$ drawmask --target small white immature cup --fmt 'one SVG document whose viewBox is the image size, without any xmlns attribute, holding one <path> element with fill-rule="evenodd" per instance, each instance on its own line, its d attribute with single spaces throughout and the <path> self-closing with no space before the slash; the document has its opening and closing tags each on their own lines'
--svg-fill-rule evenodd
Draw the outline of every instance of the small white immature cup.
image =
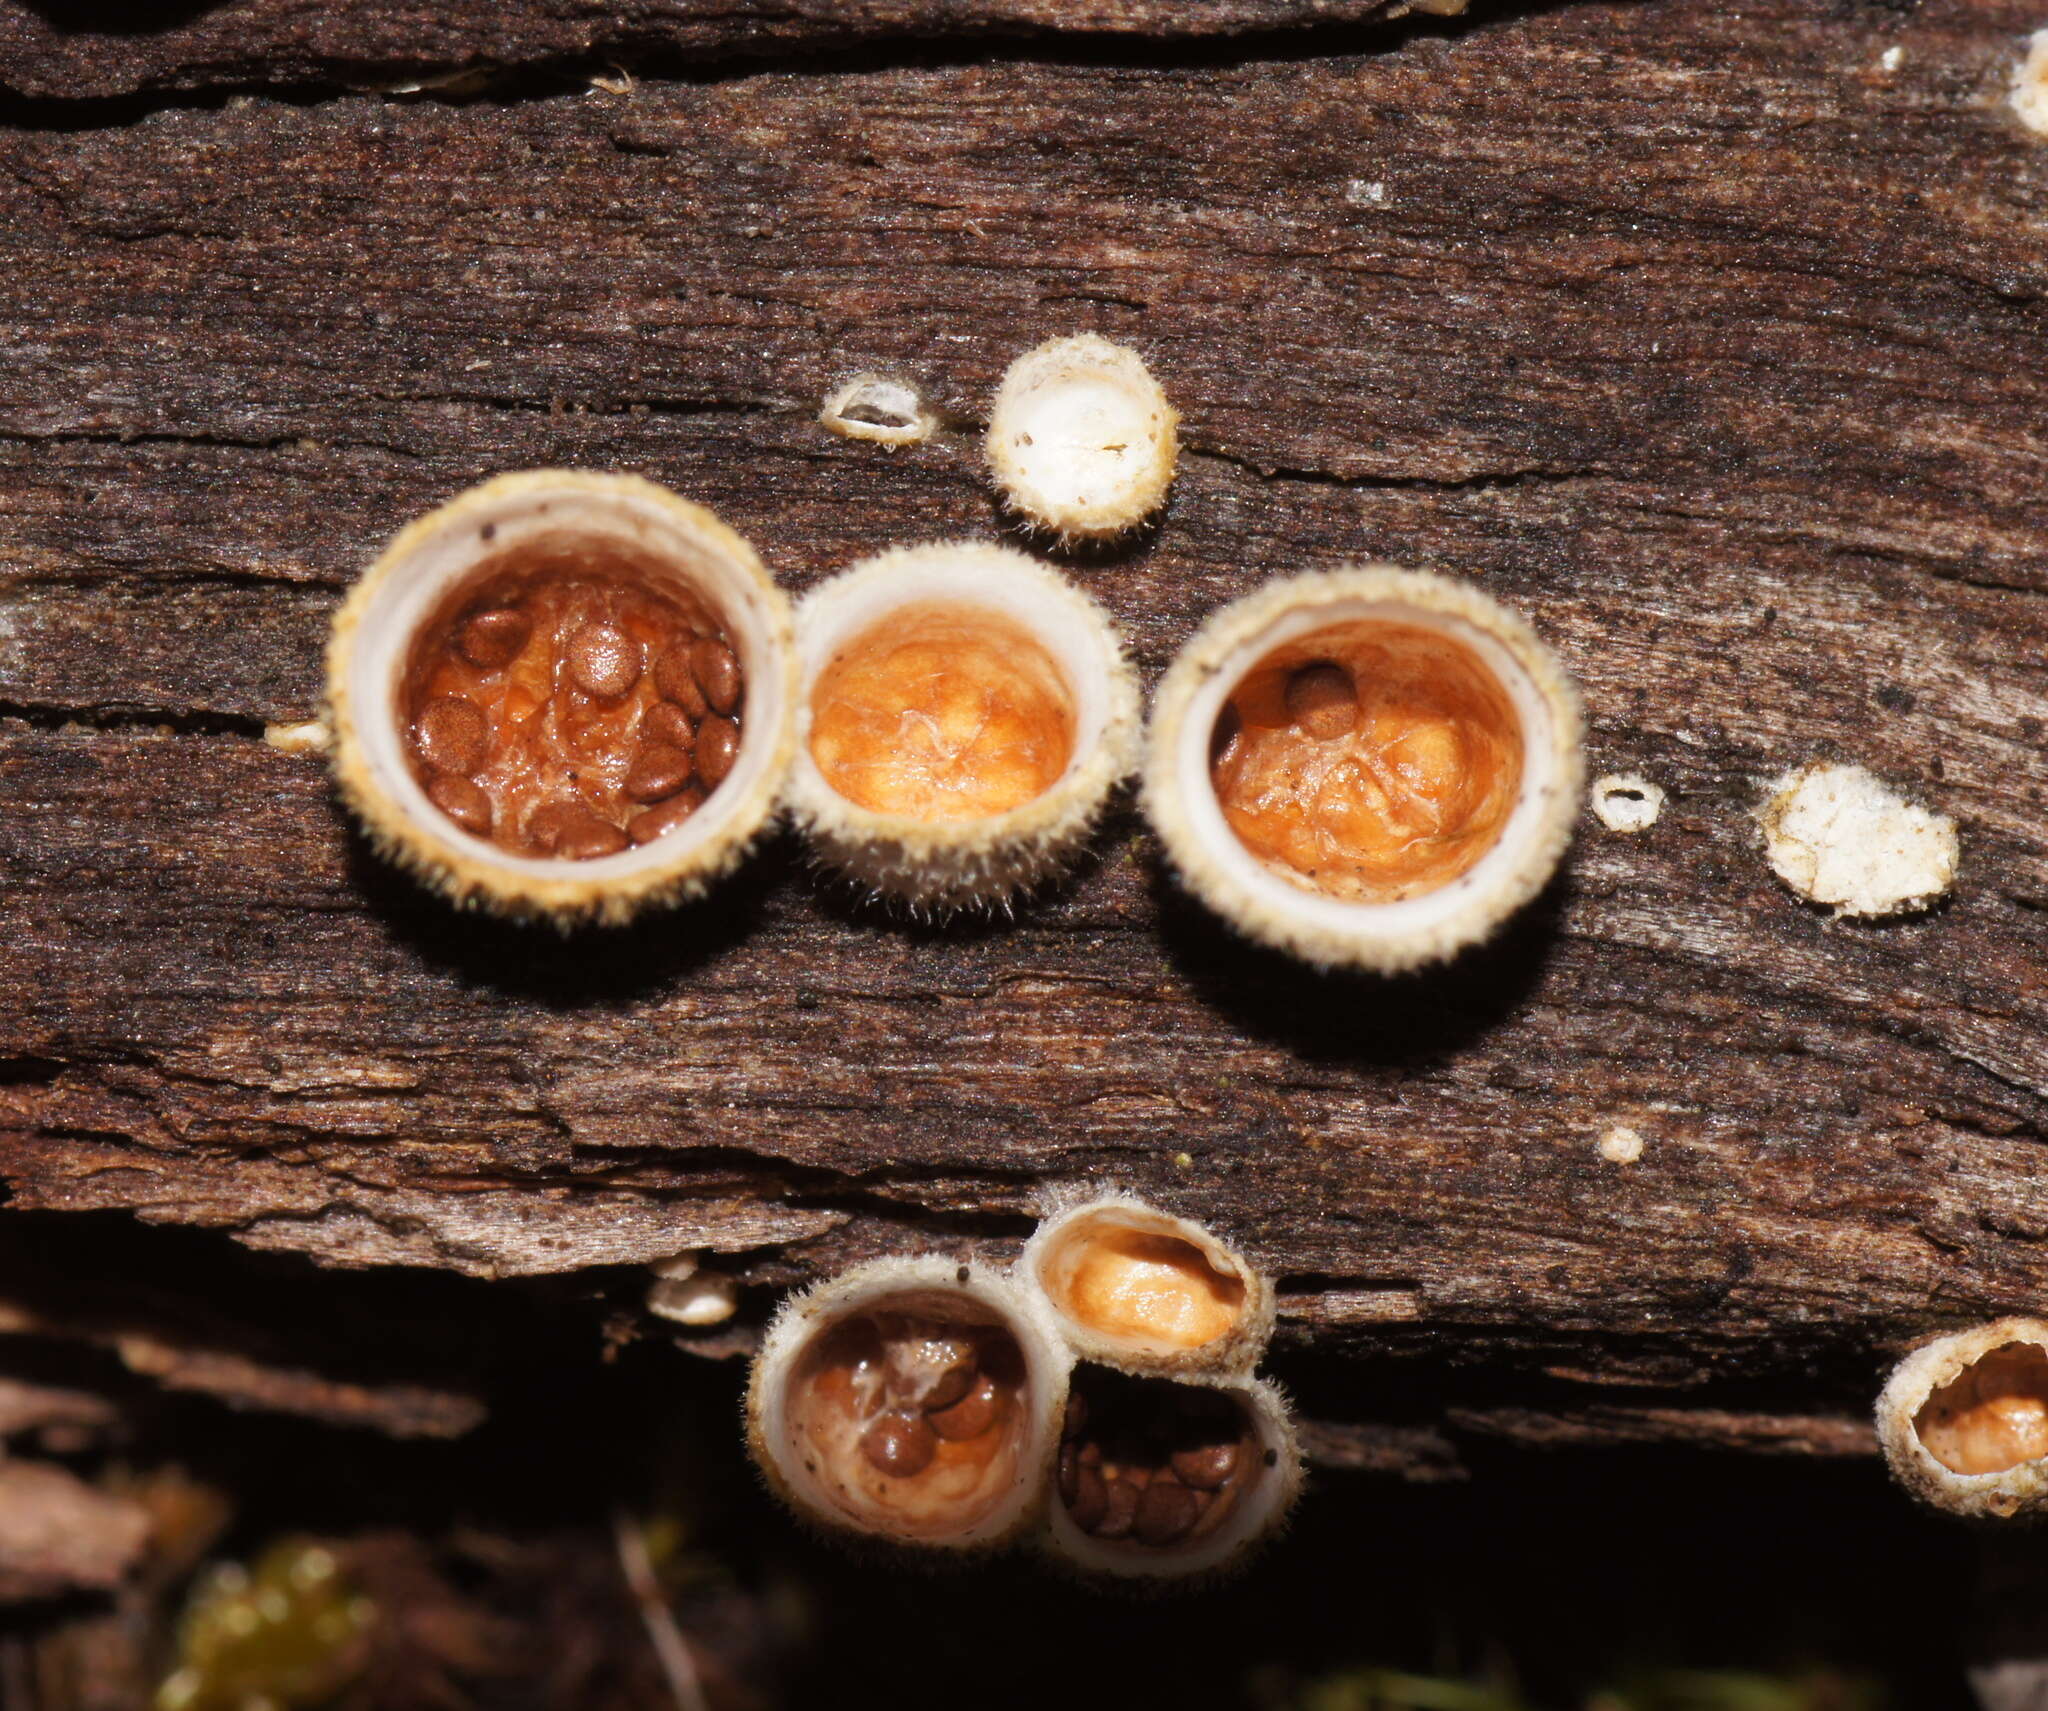
<svg viewBox="0 0 2048 1711">
<path fill-rule="evenodd" d="M 1032 524 L 1067 541 L 1111 538 L 1144 524 L 1163 505 L 1176 468 L 1178 415 L 1137 353 L 1092 334 L 1052 339 L 1019 357 L 1005 374 L 992 407 L 986 440 L 986 460 L 1007 507 Z"/>
<path fill-rule="evenodd" d="M 797 619 L 799 678 L 796 751 L 789 778 L 788 806 L 822 860 L 867 886 L 917 909 L 938 912 L 1002 901 L 1063 869 L 1082 848 L 1112 789 L 1133 770 L 1138 736 L 1137 682 L 1108 614 L 1058 572 L 1013 550 L 985 543 L 955 542 L 891 549 L 822 584 L 803 601 Z"/>
<path fill-rule="evenodd" d="M 1080 1357 L 1133 1374 L 1243 1373 L 1256 1366 L 1271 1333 L 1275 1307 L 1269 1281 L 1205 1227 L 1162 1211 L 1133 1196 L 1117 1194 L 1077 1203 L 1042 1222 L 1026 1248 L 1019 1269 L 1047 1297 L 1069 1344 Z"/>
<path fill-rule="evenodd" d="M 1284 578 L 1213 614 L 1171 666 L 1156 695 L 1144 773 L 1145 807 L 1183 884 L 1242 933 L 1315 964 L 1391 973 L 1439 961 L 1489 936 L 1547 884 L 1568 844 L 1583 788 L 1583 715 L 1576 685 L 1528 624 L 1469 583 L 1381 564 Z"/>
<path fill-rule="evenodd" d="M 1047 1511 L 1044 1541 L 1053 1558 L 1090 1579 L 1125 1584 L 1216 1578 L 1238 1569 L 1283 1523 L 1302 1489 L 1302 1458 L 1284 1400 L 1269 1383 L 1236 1377 L 1135 1378 L 1082 1364 L 1073 1375 L 1052 1502 Z"/>
<path fill-rule="evenodd" d="M 734 865 L 763 827 L 780 792 L 794 742 L 795 655 L 790 607 L 748 543 L 707 510 L 639 477 L 549 470 L 500 476 L 457 497 L 404 528 L 360 580 L 337 614 L 327 652 L 327 713 L 333 736 L 331 766 L 340 793 L 381 853 L 457 903 L 566 925 L 582 920 L 623 921 L 647 906 L 692 898 Z M 402 709 L 415 642 L 431 626 L 446 625 L 473 591 L 530 563 L 542 580 L 553 563 L 697 613 L 724 636 L 744 678 L 744 710 L 714 786 L 669 799 L 681 810 L 704 798 L 688 817 L 621 850 L 584 859 L 531 853 L 464 829 L 429 794 L 411 760 L 420 739 Z M 531 643 L 519 668 L 561 684 L 562 661 L 538 658 Z M 625 774 L 628 756 L 592 756 L 591 767 Z M 503 727 L 476 748 L 476 756 L 503 749 Z M 607 843 L 623 843 L 625 833 L 610 827 Z"/>
<path fill-rule="evenodd" d="M 1592 784 L 1590 795 L 1594 814 L 1608 830 L 1626 834 L 1640 833 L 1652 827 L 1662 815 L 1667 792 L 1638 773 L 1606 774 Z"/>
<path fill-rule="evenodd" d="M 929 438 L 938 425 L 936 415 L 926 406 L 918 388 L 907 380 L 865 371 L 844 381 L 827 395 L 820 410 L 820 423 L 841 437 L 881 444 L 893 448 L 919 443 Z"/>
<path fill-rule="evenodd" d="M 745 1413 L 749 1448 L 774 1491 L 802 1518 L 829 1532 L 878 1543 L 942 1552 L 974 1552 L 1001 1547 L 1030 1531 L 1042 1519 L 1064 1414 L 1071 1360 L 1042 1301 L 1001 1275 L 939 1256 L 871 1261 L 789 1300 L 770 1327 L 751 1370 Z"/>
<path fill-rule="evenodd" d="M 1894 1370 L 1877 1402 L 1876 1423 L 1881 1447 L 1893 1475 L 1917 1499 L 1953 1514 L 1990 1522 L 2048 1515 L 2048 1321 L 2015 1316 L 1936 1338 L 1908 1354 Z"/>
</svg>

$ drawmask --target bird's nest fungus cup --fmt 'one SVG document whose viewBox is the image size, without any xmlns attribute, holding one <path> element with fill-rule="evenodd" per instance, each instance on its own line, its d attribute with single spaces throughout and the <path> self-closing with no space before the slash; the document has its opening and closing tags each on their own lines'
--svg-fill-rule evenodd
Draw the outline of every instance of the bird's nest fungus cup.
<svg viewBox="0 0 2048 1711">
<path fill-rule="evenodd" d="M 1041 1302 L 1002 1276 L 937 1256 L 878 1261 L 852 1270 L 785 1303 L 754 1361 L 746 1406 L 749 1447 L 773 1487 L 802 1517 L 831 1532 L 887 1545 L 956 1552 L 991 1549 L 1016 1540 L 1039 1523 L 1058 1445 L 1071 1362 Z"/>
<path fill-rule="evenodd" d="M 1488 936 L 1547 883 L 1568 842 L 1583 783 L 1581 699 L 1557 658 L 1523 620 L 1467 583 L 1381 564 L 1284 578 L 1212 615 L 1168 671 L 1155 702 L 1145 773 L 1146 806 L 1169 856 L 1189 889 L 1246 935 L 1318 964 L 1391 973 L 1440 960 Z"/>
<path fill-rule="evenodd" d="M 1124 1194 L 1074 1205 L 1043 1222 L 1025 1250 L 1021 1268 L 1050 1303 L 1068 1343 L 1081 1356 L 1137 1375 L 1248 1371 L 1257 1364 L 1273 1327 L 1274 1307 L 1270 1282 L 1209 1231 Z"/>
<path fill-rule="evenodd" d="M 1178 414 L 1138 353 L 1089 333 L 1052 339 L 1019 357 L 1006 371 L 992 405 L 985 443 L 986 461 L 1007 508 L 1033 527 L 1069 544 L 1109 540 L 1144 526 L 1163 506 L 1174 477 L 1178 452 Z"/>
<path fill-rule="evenodd" d="M 1008 548 L 962 541 L 893 549 L 855 566 L 809 594 L 798 612 L 798 739 L 788 790 L 789 807 L 822 859 L 856 880 L 915 909 L 942 913 L 975 903 L 998 903 L 1062 869 L 1082 847 L 1110 792 L 1135 764 L 1139 704 L 1135 677 L 1106 612 L 1059 573 Z"/>
<path fill-rule="evenodd" d="M 1164 1582 L 1219 1575 L 1237 1566 L 1281 1525 L 1299 1493 L 1303 1468 L 1295 1436 L 1279 1394 L 1265 1383 L 1230 1378 L 1184 1381 L 1130 1376 L 1085 1365 L 1076 1370 L 1063 1424 L 1054 1502 L 1049 1508 L 1044 1540 L 1053 1557 L 1090 1577 L 1121 1582 Z"/>
<path fill-rule="evenodd" d="M 498 477 L 407 526 L 363 577 L 337 615 L 327 657 L 334 774 L 342 794 L 381 851 L 456 901 L 516 916 L 620 922 L 647 905 L 692 897 L 736 862 L 772 812 L 793 745 L 794 646 L 789 606 L 749 545 L 708 511 L 638 477 L 546 470 Z"/>
<path fill-rule="evenodd" d="M 1978 1520 L 2039 1519 L 2048 1512 L 2048 1322 L 2032 1318 L 2008 1318 L 1935 1339 L 1906 1356 L 1894 1370 L 1879 1399 L 1876 1422 L 1882 1448 L 1893 1475 L 1918 1499 L 1951 1513 Z"/>
</svg>

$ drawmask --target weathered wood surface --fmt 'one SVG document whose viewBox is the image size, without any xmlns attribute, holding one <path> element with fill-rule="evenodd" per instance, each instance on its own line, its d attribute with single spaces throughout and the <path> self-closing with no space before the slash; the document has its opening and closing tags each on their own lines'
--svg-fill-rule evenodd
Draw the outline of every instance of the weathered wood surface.
<svg viewBox="0 0 2048 1711">
<path fill-rule="evenodd" d="M 5 0 L 0 6 L 0 85 L 30 97 L 63 100 L 176 90 L 317 85 L 385 90 L 446 86 L 506 71 L 632 64 L 672 73 L 724 61 L 889 46 L 950 52 L 1001 50 L 1007 38 L 1047 35 L 1151 41 L 1238 35 L 1385 15 L 1462 13 L 1467 0 L 769 0 L 513 0 L 452 6 L 405 0 L 336 6 L 305 0 Z"/>
<path fill-rule="evenodd" d="M 1044 1192 L 1111 1179 L 1213 1220 L 1283 1278 L 1282 1360 L 1341 1461 L 1430 1464 L 1437 1425 L 1551 1441 L 1657 1438 L 1834 1453 L 1868 1446 L 1856 1423 L 1889 1354 L 1934 1325 L 2039 1305 L 2047 1282 L 2048 522 L 2041 505 L 2048 365 L 2048 153 L 2000 105 L 2029 12 L 2004 0 L 1879 7 L 1649 0 L 1275 37 L 1228 49 L 943 56 L 407 103 L 367 96 L 22 107 L 0 143 L 0 1159 L 17 1209 L 118 1209 L 349 1267 L 401 1264 L 489 1276 L 631 1264 L 705 1245 L 766 1292 L 864 1254 L 925 1244 L 1008 1252 Z M 795 590 L 884 543 L 998 528 L 977 464 L 976 417 L 1008 358 L 1050 332 L 1089 327 L 1140 343 L 1186 414 L 1185 470 L 1157 536 L 1081 566 L 1154 678 L 1205 610 L 1274 573 L 1366 554 L 1472 573 L 1552 635 L 1588 690 L 1595 770 L 1640 769 L 1674 793 L 1662 823 L 1632 839 L 1586 824 L 1562 879 L 1501 942 L 1440 973 L 1393 983 L 1323 979 L 1241 946 L 1176 891 L 1135 813 L 1119 811 L 1086 873 L 1009 924 L 909 929 L 815 882 L 778 840 L 704 908 L 567 942 L 449 913 L 365 853 L 312 764 L 264 746 L 263 726 L 311 714 L 327 612 L 396 525 L 488 472 L 557 462 L 644 471 L 725 513 Z M 1776 886 L 1748 815 L 1764 778 L 1816 756 L 1856 758 L 1960 820 L 1966 855 L 1957 896 L 1923 920 L 1835 925 Z M 950 413 L 937 440 L 898 456 L 831 438 L 812 419 L 827 384 L 862 366 L 915 374 Z M 256 77 L 206 57 L 233 5 L 102 44 L 87 94 Z M 15 5 L 0 24 L 4 81 L 48 98 L 73 49 Z M 480 1 L 436 7 L 435 61 L 500 15 Z M 541 7 L 505 25 L 542 60 L 564 51 Z M 1623 1122 L 1648 1141 L 1640 1163 L 1603 1163 L 1594 1139 Z M 276 48 L 282 81 L 308 74 L 311 28 Z"/>
</svg>

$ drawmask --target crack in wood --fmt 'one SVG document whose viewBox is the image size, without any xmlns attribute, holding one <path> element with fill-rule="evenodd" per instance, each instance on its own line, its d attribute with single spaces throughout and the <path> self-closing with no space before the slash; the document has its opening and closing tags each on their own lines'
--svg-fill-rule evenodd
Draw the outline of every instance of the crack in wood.
<svg viewBox="0 0 2048 1711">
<path fill-rule="evenodd" d="M 382 43 L 345 54 L 322 53 L 285 38 L 264 42 L 243 19 L 227 41 L 253 74 L 224 75 L 201 59 L 179 67 L 178 44 L 208 35 L 190 28 L 159 32 L 160 41 L 99 37 L 96 64 L 20 28 L 21 0 L 10 0 L 0 15 L 0 88 L 12 88 L 11 121 L 28 128 L 133 125 L 167 111 L 214 111 L 232 102 L 266 99 L 305 105 L 370 93 L 395 98 L 501 106 L 592 91 L 627 101 L 636 82 L 669 81 L 708 86 L 773 77 L 816 80 L 1001 64 L 1055 64 L 1088 68 L 1201 70 L 1395 51 L 1415 39 L 1451 37 L 1469 24 L 1419 13 L 1387 20 L 1390 0 L 1336 0 L 1347 16 L 1333 16 L 1330 0 L 1248 0 L 1190 8 L 1167 0 L 1131 7 L 1077 5 L 1071 0 L 1023 0 L 1011 17 L 1000 4 L 983 13 L 913 0 L 872 6 L 877 25 L 840 12 L 793 13 L 781 42 L 742 12 L 730 32 L 711 27 L 675 31 L 696 36 L 690 47 L 667 45 L 659 30 L 626 25 L 613 45 L 562 50 L 539 45 L 514 59 L 420 54 L 417 17 L 385 27 Z M 374 42 L 381 26 L 367 5 L 351 22 Z M 548 7 L 533 7 L 526 22 L 544 40 Z M 292 72 L 261 74 L 265 59 L 293 61 Z M 518 34 L 517 22 L 495 21 L 498 42 Z M 1559 0 L 1526 0 L 1521 12 L 1541 11 Z M 624 93 L 604 88 L 599 79 L 626 81 Z"/>
<path fill-rule="evenodd" d="M 36 730 L 55 733 L 145 734 L 169 737 L 232 737 L 261 740 L 266 725 L 264 720 L 237 714 L 200 709 L 115 705 L 47 705 L 0 698 L 0 720 L 11 720 Z"/>
</svg>

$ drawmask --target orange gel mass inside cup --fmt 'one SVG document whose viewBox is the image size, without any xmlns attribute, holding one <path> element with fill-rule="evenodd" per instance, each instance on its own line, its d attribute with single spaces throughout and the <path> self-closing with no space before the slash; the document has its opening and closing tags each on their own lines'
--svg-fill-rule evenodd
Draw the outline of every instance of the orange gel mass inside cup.
<svg viewBox="0 0 2048 1711">
<path fill-rule="evenodd" d="M 1036 799 L 1058 781 L 1075 751 L 1073 694 L 1050 654 L 1025 627 L 992 611 L 962 604 L 931 602 L 900 607 L 842 644 L 822 671 L 812 694 L 811 756 L 831 789 L 862 808 L 937 822 L 996 816 Z"/>
<path fill-rule="evenodd" d="M 2001 1472 L 2048 1455 L 2048 1354 L 2033 1344 L 2012 1344 L 1988 1352 L 1955 1379 L 1931 1394 L 1915 1419 L 1915 1429 L 1930 1454 L 1954 1473 L 1973 1475 Z"/>
<path fill-rule="evenodd" d="M 1056 1279 L 1042 1277 L 1059 1306 L 1073 1319 L 1102 1334 L 1144 1341 L 1175 1349 L 1199 1347 L 1231 1332 L 1243 1312 L 1245 1291 L 1242 1282 L 1217 1270 L 1194 1244 L 1166 1235 L 1109 1224 L 1078 1232 L 1046 1268 Z"/>
<path fill-rule="evenodd" d="M 1432 629 L 1377 620 L 1354 620 L 1290 641 L 1267 654 L 1242 679 L 1225 704 L 1212 740 L 1211 780 L 1226 821 L 1244 846 L 1269 868 L 1300 887 L 1346 901 L 1384 904 L 1438 889 L 1473 867 L 1497 841 L 1515 805 L 1522 775 L 1523 739 L 1519 718 L 1500 682 L 1469 647 Z"/>
</svg>

